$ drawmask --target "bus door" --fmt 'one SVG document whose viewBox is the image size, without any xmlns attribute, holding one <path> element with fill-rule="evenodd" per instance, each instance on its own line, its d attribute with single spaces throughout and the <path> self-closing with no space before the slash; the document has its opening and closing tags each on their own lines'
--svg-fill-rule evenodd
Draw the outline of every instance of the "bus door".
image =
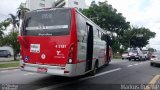
<svg viewBox="0 0 160 90">
<path fill-rule="evenodd" d="M 101 40 L 104 40 L 106 43 L 106 53 L 105 51 L 106 55 L 106 59 L 105 62 L 107 65 L 110 61 L 110 48 L 111 40 L 110 36 L 109 36 L 105 34 L 103 36 L 102 34 Z"/>
<path fill-rule="evenodd" d="M 92 69 L 92 65 L 93 53 L 93 26 L 89 25 L 91 24 L 86 23 L 87 27 L 87 33 L 88 31 L 87 38 L 87 49 L 86 53 L 87 51 L 86 55 L 87 53 L 86 58 L 86 71 L 88 71 Z"/>
</svg>

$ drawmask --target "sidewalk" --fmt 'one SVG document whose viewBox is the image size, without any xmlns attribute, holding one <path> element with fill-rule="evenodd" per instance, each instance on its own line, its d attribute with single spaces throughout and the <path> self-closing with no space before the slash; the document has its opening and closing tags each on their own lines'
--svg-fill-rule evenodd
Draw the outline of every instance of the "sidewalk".
<svg viewBox="0 0 160 90">
<path fill-rule="evenodd" d="M 14 57 L 7 58 L 3 57 L 0 57 L 0 62 L 7 61 L 13 61 L 14 59 Z"/>
</svg>

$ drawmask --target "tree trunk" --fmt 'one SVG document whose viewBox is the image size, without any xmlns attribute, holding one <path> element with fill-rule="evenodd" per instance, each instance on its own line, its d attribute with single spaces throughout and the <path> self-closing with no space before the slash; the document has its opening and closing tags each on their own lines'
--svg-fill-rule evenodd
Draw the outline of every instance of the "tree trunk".
<svg viewBox="0 0 160 90">
<path fill-rule="evenodd" d="M 17 53 L 14 49 L 14 61 L 17 60 Z"/>
</svg>

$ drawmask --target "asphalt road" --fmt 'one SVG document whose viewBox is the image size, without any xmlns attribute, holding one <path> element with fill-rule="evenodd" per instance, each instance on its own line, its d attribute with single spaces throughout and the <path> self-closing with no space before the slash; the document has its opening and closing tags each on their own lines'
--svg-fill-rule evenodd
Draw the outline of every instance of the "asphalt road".
<svg viewBox="0 0 160 90">
<path fill-rule="evenodd" d="M 100 68 L 95 76 L 91 76 L 87 75 L 83 76 L 70 78 L 66 77 L 55 76 L 51 75 L 41 74 L 29 72 L 21 71 L 18 69 L 10 70 L 6 70 L 0 71 L 0 85 L 1 83 L 0 90 L 5 90 L 8 88 L 13 88 L 11 89 L 18 88 L 18 90 L 44 90 L 99 90 L 97 89 L 104 90 L 143 90 L 145 86 L 145 84 L 148 84 L 156 75 L 160 75 L 160 68 L 156 67 L 151 67 L 149 61 L 137 61 L 119 60 L 115 60 L 111 62 L 109 66 L 107 66 Z"/>
</svg>

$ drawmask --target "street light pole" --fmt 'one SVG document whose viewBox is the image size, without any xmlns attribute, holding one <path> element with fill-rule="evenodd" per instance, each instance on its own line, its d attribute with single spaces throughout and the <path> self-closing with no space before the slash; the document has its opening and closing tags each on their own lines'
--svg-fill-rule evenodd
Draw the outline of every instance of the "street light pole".
<svg viewBox="0 0 160 90">
<path fill-rule="evenodd" d="M 129 40 L 129 49 L 131 47 L 130 42 L 132 38 L 136 33 L 136 31 L 131 37 Z"/>
</svg>

